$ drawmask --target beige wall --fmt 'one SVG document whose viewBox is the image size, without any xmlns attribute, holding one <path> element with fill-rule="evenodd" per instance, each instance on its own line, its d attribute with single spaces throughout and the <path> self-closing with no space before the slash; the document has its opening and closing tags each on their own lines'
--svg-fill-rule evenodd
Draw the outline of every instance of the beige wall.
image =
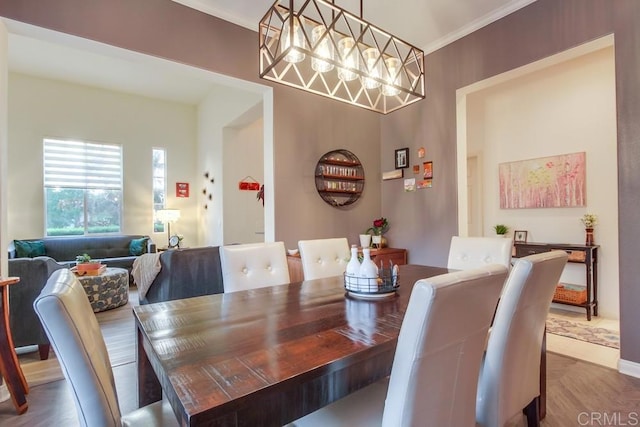
<svg viewBox="0 0 640 427">
<path fill-rule="evenodd" d="M 264 172 L 263 121 L 261 117 L 246 124 L 228 128 L 224 130 L 223 156 L 224 160 L 224 191 L 223 195 L 224 223 L 224 244 L 265 242 L 264 233 L 265 229 L 264 218 L 264 208 L 261 202 L 256 197 L 257 191 L 239 190 L 239 182 L 243 180 L 251 182 L 258 181 L 261 186 L 264 182 Z"/>
<path fill-rule="evenodd" d="M 601 247 L 599 251 L 600 282 L 599 295 L 600 313 L 608 318 L 619 318 L 618 279 L 618 204 L 614 52 L 612 46 L 490 87 L 467 96 L 467 112 L 468 122 L 467 137 L 468 155 L 477 154 L 482 161 L 483 179 L 481 185 L 483 192 L 484 235 L 494 235 L 493 224 L 505 223 L 513 230 L 528 230 L 528 241 L 584 244 L 585 238 L 584 228 L 578 219 L 586 212 L 598 214 L 599 223 L 596 229 L 596 241 Z M 587 165 L 586 207 L 574 208 L 523 209 L 499 209 L 498 165 L 502 163 L 586 151 Z M 571 283 L 585 284 L 584 266 L 569 263 L 561 280 Z"/>
<path fill-rule="evenodd" d="M 124 194 L 122 232 L 129 234 L 150 234 L 159 245 L 165 244 L 166 233 L 153 234 L 151 163 L 152 147 L 158 147 L 167 149 L 168 191 L 167 207 L 178 208 L 183 212 L 181 219 L 171 230 L 185 236 L 184 246 L 192 245 L 197 239 L 195 218 L 196 198 L 175 199 L 175 182 L 195 183 L 196 157 L 196 108 L 192 106 L 45 79 L 10 72 L 9 87 L 9 131 L 8 204 L 9 238 L 36 238 L 44 235 L 44 212 L 42 166 L 42 141 L 44 137 L 74 138 L 123 145 Z"/>
<path fill-rule="evenodd" d="M 200 104 L 198 110 L 198 185 L 199 196 L 201 201 L 199 205 L 200 226 L 202 231 L 199 242 L 199 246 L 208 245 L 222 245 L 225 241 L 224 233 L 225 227 L 224 202 L 224 192 L 225 172 L 230 165 L 225 164 L 224 149 L 224 129 L 236 120 L 241 115 L 262 101 L 262 95 L 255 93 L 237 90 L 233 88 L 217 87 Z M 206 189 L 207 197 L 203 197 L 200 189 Z M 209 179 L 204 178 L 204 172 L 209 172 Z M 212 194 L 212 199 L 208 200 L 208 194 Z M 247 157 L 252 153 L 248 153 L 243 158 Z M 264 160 L 261 155 L 260 161 Z"/>
</svg>

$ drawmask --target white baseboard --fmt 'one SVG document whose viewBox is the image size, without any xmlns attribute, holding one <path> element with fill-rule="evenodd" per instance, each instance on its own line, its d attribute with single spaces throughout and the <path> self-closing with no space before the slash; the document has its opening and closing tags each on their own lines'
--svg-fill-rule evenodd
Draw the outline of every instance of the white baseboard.
<svg viewBox="0 0 640 427">
<path fill-rule="evenodd" d="M 630 361 L 622 359 L 619 359 L 618 366 L 618 371 L 623 374 L 635 377 L 640 379 L 640 363 Z"/>
<path fill-rule="evenodd" d="M 9 399 L 11 397 L 10 396 L 6 383 L 3 382 L 0 386 L 0 402 L 3 402 Z"/>
</svg>

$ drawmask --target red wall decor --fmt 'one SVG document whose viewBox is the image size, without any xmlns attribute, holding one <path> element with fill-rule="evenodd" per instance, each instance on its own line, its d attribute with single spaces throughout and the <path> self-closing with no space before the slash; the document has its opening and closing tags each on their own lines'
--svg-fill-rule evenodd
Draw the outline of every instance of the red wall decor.
<svg viewBox="0 0 640 427">
<path fill-rule="evenodd" d="M 252 177 L 248 176 L 239 182 L 239 190 L 250 191 L 257 191 L 261 188 L 259 182 Z"/>
<path fill-rule="evenodd" d="M 189 183 L 176 182 L 176 197 L 183 198 L 188 198 L 189 196 Z"/>
</svg>

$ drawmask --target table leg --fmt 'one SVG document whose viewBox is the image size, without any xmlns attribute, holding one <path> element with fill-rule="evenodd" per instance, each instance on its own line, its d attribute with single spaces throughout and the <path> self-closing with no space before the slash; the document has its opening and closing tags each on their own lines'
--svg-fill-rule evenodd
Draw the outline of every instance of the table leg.
<svg viewBox="0 0 640 427">
<path fill-rule="evenodd" d="M 28 409 L 28 404 L 25 396 L 28 392 L 29 388 L 18 361 L 13 342 L 9 326 L 8 292 L 5 285 L 0 288 L 0 301 L 2 312 L 0 319 L 0 374 L 6 383 L 13 402 L 19 415 L 23 413 Z"/>
<path fill-rule="evenodd" d="M 140 330 L 136 327 L 137 333 L 137 339 L 136 343 L 137 359 L 138 383 L 138 406 L 142 407 L 160 400 L 162 399 L 162 390 L 161 385 L 153 369 L 144 347 L 144 338 Z"/>
</svg>

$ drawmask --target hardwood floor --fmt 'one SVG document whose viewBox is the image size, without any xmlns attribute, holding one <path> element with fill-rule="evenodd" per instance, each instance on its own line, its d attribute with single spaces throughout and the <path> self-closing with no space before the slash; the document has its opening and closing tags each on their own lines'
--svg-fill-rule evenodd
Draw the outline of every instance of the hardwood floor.
<svg viewBox="0 0 640 427">
<path fill-rule="evenodd" d="M 547 416 L 542 425 L 546 427 L 589 425 L 638 425 L 640 421 L 640 379 L 623 375 L 612 369 L 552 353 L 548 353 Z M 48 361 L 39 361 L 36 352 L 20 355 L 21 364 L 31 388 L 28 398 L 29 408 L 25 414 L 17 416 L 10 400 L 0 403 L 0 425 L 13 427 L 30 426 L 78 426 L 76 410 L 69 390 L 54 355 Z M 124 414 L 137 407 L 136 379 L 134 357 L 135 345 L 133 319 L 131 312 L 132 305 L 137 304 L 137 294 L 134 288 L 128 304 L 120 308 L 97 314 L 110 353 L 121 410 Z M 513 422 L 514 426 L 527 425 L 519 416 Z"/>
</svg>

